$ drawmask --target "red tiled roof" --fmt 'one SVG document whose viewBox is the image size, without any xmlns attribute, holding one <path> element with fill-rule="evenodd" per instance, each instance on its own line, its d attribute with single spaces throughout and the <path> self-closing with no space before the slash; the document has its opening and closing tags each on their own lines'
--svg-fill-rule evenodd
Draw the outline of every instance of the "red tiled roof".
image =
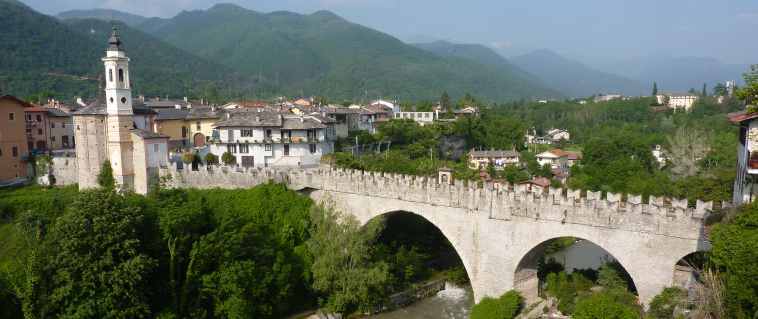
<svg viewBox="0 0 758 319">
<path fill-rule="evenodd" d="M 739 111 L 741 112 L 730 113 L 727 115 L 729 120 L 734 123 L 739 123 L 757 118 L 758 118 L 758 112 L 748 113 L 745 111 Z"/>
</svg>

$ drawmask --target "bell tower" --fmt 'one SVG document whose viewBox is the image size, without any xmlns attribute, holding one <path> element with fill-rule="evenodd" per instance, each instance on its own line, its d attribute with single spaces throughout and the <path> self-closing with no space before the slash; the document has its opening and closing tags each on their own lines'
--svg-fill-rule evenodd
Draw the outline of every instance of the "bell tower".
<svg viewBox="0 0 758 319">
<path fill-rule="evenodd" d="M 102 60 L 104 64 L 106 85 L 105 90 L 107 117 L 107 143 L 108 155 L 116 182 L 122 189 L 133 189 L 134 181 L 133 148 L 131 137 L 131 130 L 134 126 L 133 121 L 133 114 L 129 67 L 129 59 L 123 49 L 117 28 L 114 26 L 112 34 L 108 42 L 109 46 L 106 51 L 106 55 Z"/>
</svg>

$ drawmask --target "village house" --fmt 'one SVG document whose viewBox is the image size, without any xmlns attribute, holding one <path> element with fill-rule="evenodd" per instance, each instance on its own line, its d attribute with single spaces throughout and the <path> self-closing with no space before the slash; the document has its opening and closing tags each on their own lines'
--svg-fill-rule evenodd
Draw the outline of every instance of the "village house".
<svg viewBox="0 0 758 319">
<path fill-rule="evenodd" d="M 32 106 L 25 109 L 26 132 L 27 138 L 27 147 L 31 153 L 45 153 L 48 149 L 49 132 L 50 126 L 48 119 L 48 113 L 46 109 L 39 106 Z"/>
<path fill-rule="evenodd" d="M 73 120 L 72 116 L 60 109 L 54 108 L 46 108 L 48 117 L 48 123 L 50 124 L 49 131 L 49 150 L 56 150 L 74 148 L 75 144 Z"/>
<path fill-rule="evenodd" d="M 519 183 L 519 185 L 526 185 L 528 191 L 534 193 L 541 194 L 547 191 L 550 187 L 551 183 L 550 179 L 543 177 L 537 177 L 530 180 Z"/>
<path fill-rule="evenodd" d="M 454 116 L 458 119 L 468 117 L 475 117 L 479 115 L 479 111 L 478 108 L 470 106 L 465 106 L 461 109 L 455 110 L 453 112 Z"/>
<path fill-rule="evenodd" d="M 594 101 L 595 103 L 606 102 L 614 100 L 618 100 L 623 98 L 623 94 L 600 94 L 594 97 Z"/>
<path fill-rule="evenodd" d="M 563 129 L 557 129 L 553 128 L 548 130 L 544 136 L 537 136 L 536 129 L 532 128 L 531 130 L 528 130 L 525 136 L 526 144 L 531 144 L 548 145 L 558 143 L 562 141 L 570 141 L 570 134 L 567 130 Z"/>
<path fill-rule="evenodd" d="M 518 166 L 520 163 L 520 155 L 517 151 L 513 150 L 506 151 L 502 150 L 472 150 L 469 154 L 469 168 L 482 170 L 486 169 L 491 165 L 497 170 L 501 170 L 508 166 Z"/>
<path fill-rule="evenodd" d="M 758 194 L 758 185 L 756 182 L 758 175 L 758 112 L 748 112 L 754 106 L 747 106 L 748 110 L 729 114 L 728 117 L 731 122 L 739 126 L 740 131 L 739 135 L 737 161 L 737 171 L 734 186 L 732 202 L 736 205 L 753 202 Z"/>
<path fill-rule="evenodd" d="M 439 119 L 439 111 L 433 112 L 398 112 L 394 114 L 394 119 L 409 119 L 413 120 L 417 123 L 422 126 L 432 124 Z"/>
<path fill-rule="evenodd" d="M 657 163 L 658 163 L 659 167 L 663 167 L 665 166 L 667 162 L 667 158 L 665 152 L 662 147 L 661 145 L 655 145 L 652 150 L 652 154 Z"/>
<path fill-rule="evenodd" d="M 13 96 L 6 95 L 0 97 L 0 183 L 5 183 L 10 181 L 28 176 L 27 159 L 28 161 L 27 127 L 25 115 L 25 109 L 33 108 L 34 106 Z"/>
<path fill-rule="evenodd" d="M 283 114 L 274 112 L 247 112 L 227 113 L 226 118 L 214 124 L 214 138 L 210 143 L 210 152 L 222 159 L 224 153 L 228 153 L 234 156 L 236 164 L 243 167 L 289 167 L 312 166 L 320 163 L 321 156 L 333 152 L 333 142 L 336 132 L 329 128 L 329 121 L 320 116 Z"/>
<path fill-rule="evenodd" d="M 568 159 L 568 154 L 562 150 L 558 149 L 554 149 L 536 155 L 537 162 L 542 166 L 549 165 L 553 169 L 567 170 L 569 166 Z"/>
</svg>

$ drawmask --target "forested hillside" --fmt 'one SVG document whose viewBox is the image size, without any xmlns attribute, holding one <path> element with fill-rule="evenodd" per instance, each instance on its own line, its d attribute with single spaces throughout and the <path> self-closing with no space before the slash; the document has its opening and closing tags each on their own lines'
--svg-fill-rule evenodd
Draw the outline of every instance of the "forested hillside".
<svg viewBox="0 0 758 319">
<path fill-rule="evenodd" d="M 58 97 L 70 99 L 74 96 L 94 97 L 97 93 L 98 79 L 103 70 L 101 61 L 111 29 L 111 24 L 96 20 L 73 20 L 65 24 L 51 17 L 36 12 L 23 5 L 3 0 L 0 4 L 0 17 L 4 25 L 0 38 L 0 91 L 22 97 L 41 92 L 50 92 Z M 119 24 L 126 49 L 132 61 L 134 94 L 178 96 L 200 94 L 212 87 L 224 87 L 239 90 L 229 84 L 240 83 L 229 69 L 186 53 L 141 32 Z"/>
<path fill-rule="evenodd" d="M 553 96 L 559 95 L 515 70 L 492 69 L 466 59 L 456 58 L 443 58 L 406 44 L 386 34 L 347 21 L 330 12 L 322 11 L 309 15 L 302 15 L 288 12 L 260 13 L 229 4 L 215 6 L 208 10 L 184 12 L 171 19 L 151 19 L 140 25 L 141 29 L 187 51 L 227 65 L 245 73 L 271 82 L 287 94 L 320 95 L 337 98 L 390 96 L 404 99 L 437 98 L 444 90 L 455 96 L 461 96 L 467 92 L 492 100 Z"/>
</svg>

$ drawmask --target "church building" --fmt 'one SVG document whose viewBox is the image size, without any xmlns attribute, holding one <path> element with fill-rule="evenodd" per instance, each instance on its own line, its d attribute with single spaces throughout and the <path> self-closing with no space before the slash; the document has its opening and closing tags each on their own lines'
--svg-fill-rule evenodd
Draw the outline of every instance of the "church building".
<svg viewBox="0 0 758 319">
<path fill-rule="evenodd" d="M 75 130 L 76 150 L 79 189 L 98 188 L 97 177 L 105 160 L 110 161 L 116 183 L 120 189 L 145 194 L 158 183 L 159 168 L 168 166 L 168 151 L 167 147 L 168 137 L 152 131 L 153 125 L 149 123 L 154 117 L 149 110 L 140 105 L 133 105 L 129 68 L 129 59 L 124 51 L 117 29 L 114 27 L 105 56 L 102 60 L 105 68 L 105 83 L 104 96 L 73 114 Z"/>
</svg>

